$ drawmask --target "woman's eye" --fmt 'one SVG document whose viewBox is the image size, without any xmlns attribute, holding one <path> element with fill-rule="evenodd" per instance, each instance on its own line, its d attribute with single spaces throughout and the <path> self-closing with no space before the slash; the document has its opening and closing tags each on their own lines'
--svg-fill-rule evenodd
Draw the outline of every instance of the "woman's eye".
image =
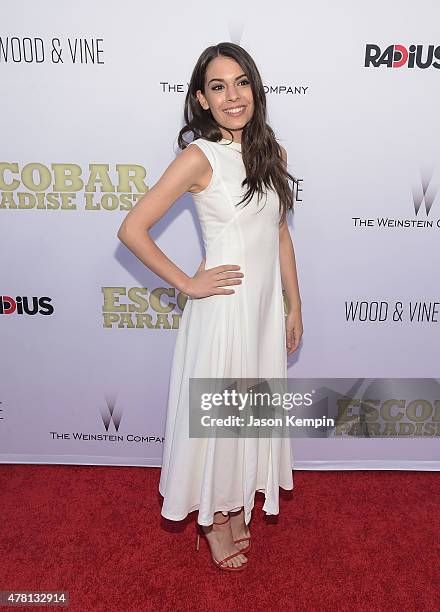
<svg viewBox="0 0 440 612">
<path fill-rule="evenodd" d="M 249 80 L 245 79 L 243 79 L 238 83 L 242 84 L 249 85 Z M 213 85 L 212 90 L 219 90 L 217 89 L 223 87 L 224 86 L 220 84 L 215 86 L 214 87 Z"/>
</svg>

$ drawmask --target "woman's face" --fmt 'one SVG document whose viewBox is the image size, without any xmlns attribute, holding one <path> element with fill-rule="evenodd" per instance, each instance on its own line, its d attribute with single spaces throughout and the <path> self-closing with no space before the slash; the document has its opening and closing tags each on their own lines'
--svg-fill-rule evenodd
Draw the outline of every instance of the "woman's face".
<svg viewBox="0 0 440 612">
<path fill-rule="evenodd" d="M 203 108 L 209 108 L 225 139 L 230 139 L 230 135 L 224 128 L 228 128 L 233 132 L 235 141 L 241 142 L 241 131 L 251 118 L 254 111 L 253 95 L 250 81 L 238 63 L 229 57 L 220 56 L 215 58 L 208 64 L 205 76 L 205 93 L 198 90 L 196 94 Z"/>
</svg>

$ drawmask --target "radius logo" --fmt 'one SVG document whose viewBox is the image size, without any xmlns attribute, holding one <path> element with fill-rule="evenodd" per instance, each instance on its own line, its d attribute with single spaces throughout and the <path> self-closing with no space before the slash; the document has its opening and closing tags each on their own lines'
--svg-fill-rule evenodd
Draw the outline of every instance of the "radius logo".
<svg viewBox="0 0 440 612">
<path fill-rule="evenodd" d="M 412 44 L 408 47 L 400 44 L 393 44 L 387 47 L 383 51 L 377 44 L 366 44 L 364 67 L 378 68 L 384 66 L 387 68 L 418 68 L 422 69 L 431 68 L 440 68 L 440 46 L 428 45 L 416 45 Z"/>
<path fill-rule="evenodd" d="M 15 299 L 7 295 L 0 295 L 0 315 L 9 315 L 13 314 L 24 315 L 35 315 L 39 314 L 44 315 L 53 315 L 54 309 L 50 302 L 52 301 L 50 297 L 40 297 L 16 296 Z"/>
</svg>

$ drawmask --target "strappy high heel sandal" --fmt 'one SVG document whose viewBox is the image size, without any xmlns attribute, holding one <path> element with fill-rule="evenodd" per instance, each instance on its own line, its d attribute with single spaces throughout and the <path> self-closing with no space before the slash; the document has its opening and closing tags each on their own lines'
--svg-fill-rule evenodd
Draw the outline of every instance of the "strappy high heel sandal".
<svg viewBox="0 0 440 612">
<path fill-rule="evenodd" d="M 233 541 L 236 544 L 243 541 L 248 541 L 248 545 L 240 550 L 240 552 L 244 554 L 249 552 L 251 548 L 251 541 L 250 537 L 246 538 L 241 538 Z"/>
<path fill-rule="evenodd" d="M 229 566 L 225 563 L 229 560 L 244 552 L 240 550 L 220 560 L 216 560 L 211 551 L 211 557 L 213 562 L 216 567 L 222 570 L 231 571 L 240 571 L 245 569 L 247 562 L 243 563 L 239 566 Z M 196 550 L 199 551 L 200 535 L 204 536 L 207 541 L 205 532 L 201 529 L 203 527 L 196 522 Z M 229 522 L 230 519 L 229 514 L 225 521 L 219 522 L 214 521 L 214 524 L 219 525 L 223 525 Z M 209 547 L 209 541 L 208 544 Z"/>
<path fill-rule="evenodd" d="M 249 552 L 251 548 L 251 539 L 249 535 L 249 537 L 241 538 L 236 540 L 232 540 L 234 541 L 234 544 L 236 544 L 243 541 L 248 541 L 248 545 L 240 550 L 244 554 Z M 241 511 L 245 512 L 244 511 L 243 508 Z"/>
</svg>

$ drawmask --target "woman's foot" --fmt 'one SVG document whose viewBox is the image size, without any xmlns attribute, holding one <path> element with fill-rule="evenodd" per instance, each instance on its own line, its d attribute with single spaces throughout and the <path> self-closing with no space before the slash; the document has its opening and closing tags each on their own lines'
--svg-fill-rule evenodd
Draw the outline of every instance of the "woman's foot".
<svg viewBox="0 0 440 612">
<path fill-rule="evenodd" d="M 212 554 L 218 562 L 241 549 L 241 547 L 233 543 L 233 533 L 231 529 L 231 522 L 228 517 L 224 516 L 221 512 L 214 513 L 214 522 L 210 527 L 201 526 L 204 532 L 208 541 Z M 224 565 L 231 567 L 236 567 L 247 563 L 248 559 L 244 554 L 240 554 L 226 561 Z"/>
<path fill-rule="evenodd" d="M 244 508 L 241 508 L 241 510 L 234 512 L 229 512 L 233 541 L 239 540 L 240 539 L 247 538 L 249 539 L 236 543 L 235 546 L 239 549 L 243 549 L 248 547 L 249 543 L 250 536 L 250 532 L 249 527 L 245 524 L 244 519 Z"/>
</svg>

